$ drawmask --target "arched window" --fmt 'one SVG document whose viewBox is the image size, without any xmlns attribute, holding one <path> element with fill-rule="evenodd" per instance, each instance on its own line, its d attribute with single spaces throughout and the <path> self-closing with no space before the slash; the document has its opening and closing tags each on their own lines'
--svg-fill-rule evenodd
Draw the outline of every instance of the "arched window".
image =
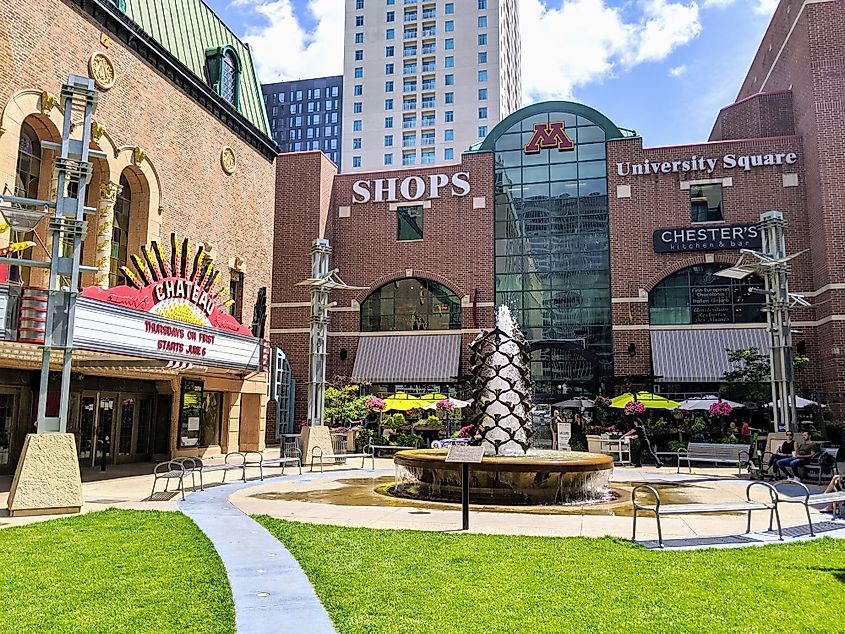
<svg viewBox="0 0 845 634">
<path fill-rule="evenodd" d="M 128 256 L 128 240 L 132 192 L 130 184 L 126 176 L 122 173 L 119 182 L 121 190 L 117 197 L 114 209 L 114 218 L 112 235 L 109 286 L 121 285 L 126 283 L 125 277 L 120 271 L 120 267 L 126 265 Z"/>
<path fill-rule="evenodd" d="M 757 276 L 750 276 L 742 280 L 738 280 L 715 276 L 715 273 L 727 267 L 723 264 L 712 263 L 692 266 L 672 274 L 660 282 L 649 294 L 650 325 L 677 325 L 761 322 L 765 320 L 762 309 L 765 300 L 763 295 L 750 292 L 752 288 L 763 288 L 764 282 Z"/>
<path fill-rule="evenodd" d="M 221 78 L 221 96 L 230 103 L 237 107 L 239 65 L 235 54 L 230 50 L 226 50 L 222 57 Z"/>
<path fill-rule="evenodd" d="M 361 304 L 361 330 L 365 332 L 461 329 L 461 308 L 460 299 L 446 287 L 432 280 L 413 278 L 408 278 L 387 283 L 375 291 Z"/>
<path fill-rule="evenodd" d="M 38 199 L 39 180 L 41 167 L 41 147 L 39 139 L 29 124 L 23 123 L 21 127 L 15 185 L 15 196 Z"/>
</svg>

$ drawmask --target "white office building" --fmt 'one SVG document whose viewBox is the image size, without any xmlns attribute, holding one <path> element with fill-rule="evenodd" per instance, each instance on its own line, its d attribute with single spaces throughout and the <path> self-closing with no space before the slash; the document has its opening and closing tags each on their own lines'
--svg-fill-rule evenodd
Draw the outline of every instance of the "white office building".
<svg viewBox="0 0 845 634">
<path fill-rule="evenodd" d="M 342 144 L 342 171 L 372 170 L 403 166 L 444 164 L 458 161 L 461 153 L 485 137 L 488 131 L 521 104 L 521 55 L 517 0 L 346 0 Z"/>
</svg>

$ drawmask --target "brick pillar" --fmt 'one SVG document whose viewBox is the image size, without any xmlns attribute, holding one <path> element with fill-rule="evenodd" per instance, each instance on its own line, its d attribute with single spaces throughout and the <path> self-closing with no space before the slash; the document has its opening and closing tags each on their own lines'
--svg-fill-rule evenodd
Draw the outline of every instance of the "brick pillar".
<svg viewBox="0 0 845 634">
<path fill-rule="evenodd" d="M 109 279 L 114 219 L 114 208 L 117 197 L 123 187 L 110 181 L 100 184 L 100 198 L 97 210 L 97 225 L 95 259 L 96 271 L 94 281 L 95 286 L 105 289 L 109 287 Z"/>
</svg>

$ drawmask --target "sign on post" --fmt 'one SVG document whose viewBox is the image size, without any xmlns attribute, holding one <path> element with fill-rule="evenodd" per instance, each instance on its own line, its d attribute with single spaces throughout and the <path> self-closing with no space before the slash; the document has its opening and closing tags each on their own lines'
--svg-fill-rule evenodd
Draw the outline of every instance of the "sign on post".
<svg viewBox="0 0 845 634">
<path fill-rule="evenodd" d="M 449 450 L 445 461 L 448 463 L 460 463 L 462 475 L 462 530 L 469 530 L 469 464 L 481 464 L 484 454 L 484 448 L 480 446 L 458 445 L 452 445 Z"/>
<path fill-rule="evenodd" d="M 445 461 L 452 463 L 469 463 L 480 464 L 484 455 L 484 448 L 480 446 L 460 445 L 455 444 L 450 447 Z"/>
</svg>

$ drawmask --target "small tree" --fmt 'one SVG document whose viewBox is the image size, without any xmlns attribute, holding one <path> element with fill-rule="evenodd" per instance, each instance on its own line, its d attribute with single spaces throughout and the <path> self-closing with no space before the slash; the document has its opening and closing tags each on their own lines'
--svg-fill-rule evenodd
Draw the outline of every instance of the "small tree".
<svg viewBox="0 0 845 634">
<path fill-rule="evenodd" d="M 325 419 L 331 425 L 345 425 L 351 421 L 358 420 L 364 417 L 367 412 L 367 402 L 370 396 L 359 396 L 359 385 L 347 385 L 340 388 L 328 387 L 325 394 Z"/>
<path fill-rule="evenodd" d="M 769 387 L 770 381 L 770 366 L 768 356 L 760 353 L 756 348 L 727 350 L 729 361 L 735 368 L 724 373 L 723 380 L 727 385 L 723 390 L 724 395 L 729 396 L 735 400 L 754 402 L 759 407 L 770 400 L 771 394 Z"/>
</svg>

